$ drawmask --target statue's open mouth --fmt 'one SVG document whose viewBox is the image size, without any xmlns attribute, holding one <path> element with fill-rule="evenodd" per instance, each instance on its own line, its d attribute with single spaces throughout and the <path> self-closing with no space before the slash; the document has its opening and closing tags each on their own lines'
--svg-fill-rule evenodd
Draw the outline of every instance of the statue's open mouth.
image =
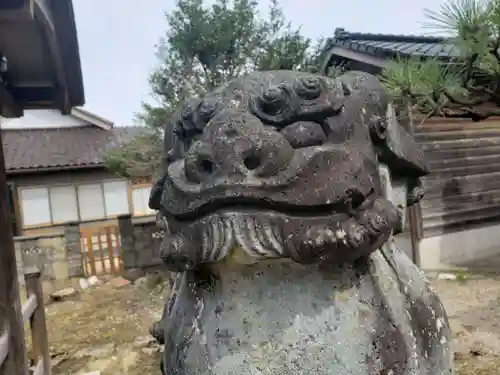
<svg viewBox="0 0 500 375">
<path fill-rule="evenodd" d="M 395 220 L 394 209 L 391 203 L 380 197 L 373 188 L 367 195 L 348 193 L 346 199 L 322 205 L 297 205 L 245 197 L 218 199 L 205 204 L 190 212 L 175 216 L 181 230 L 174 236 L 165 241 L 162 250 L 162 259 L 173 270 L 195 269 L 198 264 L 216 262 L 226 257 L 235 246 L 239 247 L 256 259 L 267 258 L 291 258 L 304 263 L 315 261 L 327 256 L 336 261 L 352 260 L 360 255 L 373 251 L 379 244 L 387 239 Z"/>
<path fill-rule="evenodd" d="M 216 212 L 244 212 L 253 211 L 268 212 L 294 217 L 314 217 L 329 216 L 341 213 L 350 214 L 360 211 L 367 208 L 373 203 L 375 190 L 371 189 L 366 196 L 360 194 L 354 194 L 345 199 L 340 200 L 336 202 L 317 205 L 304 205 L 290 204 L 282 202 L 276 202 L 269 200 L 246 197 L 234 197 L 214 200 L 199 206 L 196 210 L 180 214 L 173 215 L 174 219 L 180 222 L 191 222 L 196 221 Z"/>
<path fill-rule="evenodd" d="M 290 204 L 259 199 L 245 198 L 232 198 L 216 200 L 205 204 L 199 207 L 196 211 L 175 215 L 174 218 L 180 222 L 190 222 L 195 221 L 216 212 L 229 211 L 237 212 L 254 211 L 260 211 L 273 212 L 293 217 L 309 217 L 328 216 L 338 213 L 349 213 L 363 208 L 371 202 L 370 196 L 365 198 L 357 198 L 353 200 L 345 200 L 333 203 L 320 205 L 300 205 Z"/>
</svg>

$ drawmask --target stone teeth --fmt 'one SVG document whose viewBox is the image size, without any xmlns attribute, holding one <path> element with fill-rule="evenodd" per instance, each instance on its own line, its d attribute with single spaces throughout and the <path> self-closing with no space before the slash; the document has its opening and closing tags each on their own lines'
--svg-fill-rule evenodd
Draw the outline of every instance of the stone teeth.
<svg viewBox="0 0 500 375">
<path fill-rule="evenodd" d="M 308 232 L 309 239 L 305 242 L 312 245 L 317 246 L 322 246 L 326 244 L 334 244 L 337 240 L 335 233 L 331 229 L 325 228 L 317 228 Z"/>
<path fill-rule="evenodd" d="M 315 240 L 315 244 L 316 246 L 320 246 L 324 244 L 325 240 L 324 236 L 317 236 Z"/>
<path fill-rule="evenodd" d="M 340 240 L 344 240 L 346 236 L 346 232 L 342 229 L 338 229 L 335 233 L 335 237 Z"/>
<path fill-rule="evenodd" d="M 331 243 L 335 243 L 337 239 L 333 231 L 329 229 L 326 229 L 324 234 L 325 234 L 326 239 L 328 240 L 327 242 Z"/>
<path fill-rule="evenodd" d="M 344 229 L 337 229 L 335 233 L 335 236 L 337 240 L 342 242 L 345 245 L 347 245 L 347 235 Z"/>
</svg>

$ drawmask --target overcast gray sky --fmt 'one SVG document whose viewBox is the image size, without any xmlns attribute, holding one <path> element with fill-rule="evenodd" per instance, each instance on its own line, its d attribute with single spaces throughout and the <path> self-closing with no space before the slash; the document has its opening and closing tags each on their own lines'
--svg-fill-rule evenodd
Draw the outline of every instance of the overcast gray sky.
<svg viewBox="0 0 500 375">
<path fill-rule="evenodd" d="M 147 80 L 148 74 L 155 64 L 155 45 L 166 28 L 164 13 L 174 6 L 176 0 L 73 0 L 77 26 L 87 104 L 85 108 L 113 121 L 118 125 L 128 125 L 132 123 L 133 114 L 139 110 L 141 101 L 148 99 L 149 91 Z M 323 36 L 331 36 L 336 27 L 344 27 L 347 31 L 360 32 L 404 34 L 422 34 L 423 10 L 429 8 L 437 10 L 445 0 L 281 0 L 286 16 L 294 25 L 301 26 L 305 35 L 313 39 Z M 267 8 L 269 0 L 259 0 L 263 10 Z"/>
</svg>

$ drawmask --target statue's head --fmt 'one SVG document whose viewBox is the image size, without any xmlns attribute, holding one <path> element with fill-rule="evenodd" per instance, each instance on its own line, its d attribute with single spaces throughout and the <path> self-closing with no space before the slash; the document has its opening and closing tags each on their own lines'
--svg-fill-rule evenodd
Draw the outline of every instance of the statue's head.
<svg viewBox="0 0 500 375">
<path fill-rule="evenodd" d="M 151 208 L 160 210 L 166 219 L 171 234 L 162 251 L 162 258 L 170 269 L 177 271 L 197 268 L 200 264 L 220 261 L 237 246 L 254 258 L 288 257 L 300 263 L 351 261 L 380 247 L 401 225 L 401 215 L 405 205 L 421 198 L 419 178 L 428 173 L 423 154 L 411 136 L 398 122 L 386 93 L 376 76 L 358 72 L 350 72 L 336 79 L 290 71 L 255 72 L 237 79 L 199 99 L 187 102 L 166 128 L 164 174 L 153 189 L 150 201 Z M 384 191 L 383 174 L 384 169 L 396 185 L 404 186 L 405 196 L 400 205 L 390 201 Z"/>
</svg>

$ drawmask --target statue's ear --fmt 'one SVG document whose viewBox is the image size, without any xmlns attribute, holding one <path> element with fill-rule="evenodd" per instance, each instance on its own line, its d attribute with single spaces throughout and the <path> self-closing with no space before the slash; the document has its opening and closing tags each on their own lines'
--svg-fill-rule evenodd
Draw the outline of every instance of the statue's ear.
<svg viewBox="0 0 500 375">
<path fill-rule="evenodd" d="M 427 175 L 429 171 L 424 159 L 423 151 L 415 141 L 412 136 L 399 122 L 386 90 L 378 78 L 370 74 L 356 71 L 349 71 L 338 78 L 349 90 L 353 96 L 358 95 L 359 99 L 364 101 L 364 114 L 367 118 L 369 126 L 371 139 L 377 151 L 379 162 L 386 165 L 390 170 L 392 174 L 401 174 L 407 178 L 417 178 Z"/>
<path fill-rule="evenodd" d="M 388 167 L 393 175 L 397 175 L 409 180 L 415 180 L 428 174 L 429 170 L 424 158 L 424 153 L 420 146 L 416 143 L 412 135 L 398 122 L 393 107 L 389 103 L 385 117 L 373 117 L 370 122 L 370 135 L 378 155 L 379 161 Z"/>
<path fill-rule="evenodd" d="M 406 203 L 407 207 L 416 203 L 422 199 L 424 194 L 424 189 L 420 178 L 428 174 L 429 170 L 424 158 L 424 152 L 411 135 L 398 121 L 393 107 L 389 103 L 385 117 L 372 118 L 370 125 L 370 135 L 381 163 L 386 165 L 395 183 L 401 185 L 405 185 L 405 189 L 407 194 Z"/>
<path fill-rule="evenodd" d="M 163 176 L 157 180 L 153 185 L 150 194 L 148 204 L 150 208 L 159 211 L 161 210 L 161 201 L 165 179 L 165 176 Z"/>
<path fill-rule="evenodd" d="M 178 133 L 181 132 L 179 118 L 180 120 L 179 114 L 175 114 L 171 120 L 166 125 L 164 129 L 164 154 L 162 158 L 161 169 L 158 173 L 158 177 L 152 188 L 149 199 L 148 205 L 152 209 L 160 211 L 161 209 L 161 202 L 168 166 L 174 161 L 182 157 L 183 151 L 183 146 L 182 141 L 179 140 Z"/>
<path fill-rule="evenodd" d="M 385 168 L 390 176 L 393 187 L 404 187 L 407 193 L 406 206 L 409 206 L 419 201 L 423 196 L 423 189 L 420 178 L 428 174 L 429 170 L 424 158 L 424 153 L 422 149 L 415 141 L 413 137 L 399 122 L 386 90 L 378 78 L 367 73 L 355 71 L 350 71 L 338 77 L 352 93 L 359 93 L 364 101 L 366 119 L 369 126 L 370 137 L 376 151 L 379 163 Z"/>
<path fill-rule="evenodd" d="M 386 199 L 392 202 L 392 203 L 397 209 L 399 216 L 399 223 L 393 230 L 393 234 L 397 234 L 403 232 L 406 220 L 406 210 L 408 199 L 408 185 L 407 180 L 394 179 L 388 166 L 381 163 L 379 166 L 379 173 L 382 185 L 382 191 Z"/>
</svg>

